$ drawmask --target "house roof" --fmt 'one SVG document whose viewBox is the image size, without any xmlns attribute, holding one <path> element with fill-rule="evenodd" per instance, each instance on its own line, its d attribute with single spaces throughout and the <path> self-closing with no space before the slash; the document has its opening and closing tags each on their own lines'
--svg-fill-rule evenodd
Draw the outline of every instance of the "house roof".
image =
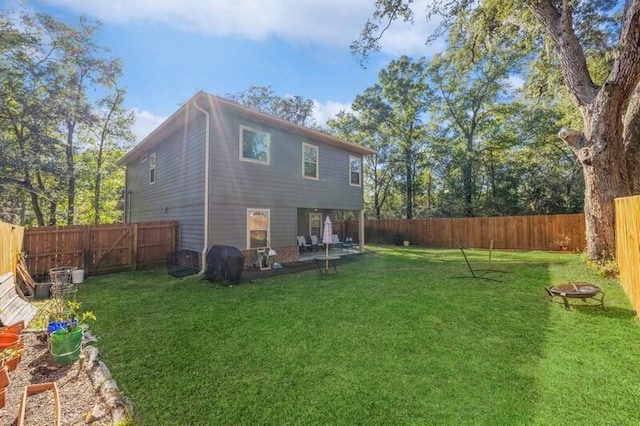
<svg viewBox="0 0 640 426">
<path fill-rule="evenodd" d="M 283 128 L 289 131 L 314 140 L 318 140 L 328 144 L 342 148 L 348 151 L 364 155 L 373 154 L 375 151 L 363 146 L 323 133 L 253 109 L 231 101 L 200 91 L 195 95 L 128 152 L 117 164 L 126 165 L 143 153 L 151 151 L 165 136 L 180 128 L 184 125 L 187 111 L 195 105 L 212 112 L 208 106 L 234 110 L 245 117 L 257 120 L 277 128 Z"/>
</svg>

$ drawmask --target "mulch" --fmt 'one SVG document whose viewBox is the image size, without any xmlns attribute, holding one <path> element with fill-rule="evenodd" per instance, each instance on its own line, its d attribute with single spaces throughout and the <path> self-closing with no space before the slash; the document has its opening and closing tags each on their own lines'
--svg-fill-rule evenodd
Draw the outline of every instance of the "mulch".
<svg viewBox="0 0 640 426">
<path fill-rule="evenodd" d="M 93 386 L 87 373 L 78 362 L 68 365 L 57 365 L 53 363 L 49 351 L 46 332 L 40 332 L 22 331 L 20 340 L 25 344 L 22 356 L 22 360 L 14 371 L 9 372 L 9 378 L 10 382 L 7 388 L 5 408 L 0 409 L 0 425 L 7 426 L 17 426 L 23 394 L 27 385 L 55 382 L 58 388 L 61 411 L 61 425 L 72 425 L 85 424 L 85 420 L 90 413 L 101 413 L 101 417 L 90 424 L 97 425 L 110 425 L 112 418 L 110 412 Z M 52 398 L 43 398 L 45 393 L 27 397 L 25 420 L 31 425 L 53 425 L 53 407 Z"/>
</svg>

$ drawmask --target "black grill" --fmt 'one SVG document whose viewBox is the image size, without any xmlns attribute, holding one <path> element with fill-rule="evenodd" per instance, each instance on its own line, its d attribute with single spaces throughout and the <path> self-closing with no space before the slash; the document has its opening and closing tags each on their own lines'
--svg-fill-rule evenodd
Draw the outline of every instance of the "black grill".
<svg viewBox="0 0 640 426">
<path fill-rule="evenodd" d="M 235 247 L 219 245 L 214 245 L 209 248 L 206 255 L 207 261 L 207 266 L 204 278 L 210 281 L 223 282 L 227 282 L 239 284 L 241 280 L 245 257 L 243 253 Z"/>
</svg>

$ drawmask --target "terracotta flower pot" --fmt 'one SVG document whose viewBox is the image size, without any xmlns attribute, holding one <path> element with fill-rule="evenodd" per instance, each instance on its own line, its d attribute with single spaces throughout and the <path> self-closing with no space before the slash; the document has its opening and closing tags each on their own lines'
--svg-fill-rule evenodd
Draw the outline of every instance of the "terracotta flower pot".
<svg viewBox="0 0 640 426">
<path fill-rule="evenodd" d="M 25 326 L 24 321 L 21 320 L 10 325 L 6 326 L 0 327 L 0 333 L 6 333 L 19 334 L 24 330 Z"/>
<path fill-rule="evenodd" d="M 21 360 L 22 352 L 24 348 L 24 343 L 19 342 L 11 346 L 0 351 L 0 358 L 8 368 L 8 371 L 12 371 L 16 369 L 18 365 Z"/>
<path fill-rule="evenodd" d="M 18 352 L 13 355 L 9 357 L 4 360 L 5 365 L 9 372 L 10 371 L 14 371 L 17 367 L 19 363 L 21 360 L 21 352 Z"/>
<path fill-rule="evenodd" d="M 9 383 L 10 382 L 8 373 L 8 369 L 6 366 L 2 366 L 1 368 L 0 366 L 0 389 L 4 389 Z"/>
<path fill-rule="evenodd" d="M 14 333 L 0 333 L 0 350 L 6 349 L 7 348 L 19 342 L 19 335 Z"/>
</svg>

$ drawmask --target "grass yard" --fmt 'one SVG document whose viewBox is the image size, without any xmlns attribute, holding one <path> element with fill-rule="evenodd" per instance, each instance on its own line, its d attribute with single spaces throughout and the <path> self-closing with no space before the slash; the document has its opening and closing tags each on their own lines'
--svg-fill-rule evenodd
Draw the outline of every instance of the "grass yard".
<svg viewBox="0 0 640 426">
<path fill-rule="evenodd" d="M 134 402 L 137 425 L 280 424 L 446 424 L 529 425 L 640 424 L 640 327 L 618 281 L 602 279 L 585 265 L 578 254 L 493 252 L 494 267 L 511 273 L 491 275 L 503 282 L 455 278 L 470 275 L 459 251 L 396 247 L 373 247 L 374 251 L 355 262 L 339 266 L 339 277 L 320 278 L 317 270 L 279 276 L 233 287 L 215 286 L 194 276 L 177 280 L 160 270 L 92 277 L 82 284 L 79 295 L 85 309 L 94 310 L 99 320 L 90 326 L 101 339 L 98 346 L 118 385 Z M 581 301 L 573 301 L 569 312 L 559 303 L 549 303 L 542 286 L 568 281 L 591 281 L 603 287 L 607 309 L 580 307 Z M 476 269 L 487 265 L 488 251 L 472 250 L 467 253 Z"/>
</svg>

